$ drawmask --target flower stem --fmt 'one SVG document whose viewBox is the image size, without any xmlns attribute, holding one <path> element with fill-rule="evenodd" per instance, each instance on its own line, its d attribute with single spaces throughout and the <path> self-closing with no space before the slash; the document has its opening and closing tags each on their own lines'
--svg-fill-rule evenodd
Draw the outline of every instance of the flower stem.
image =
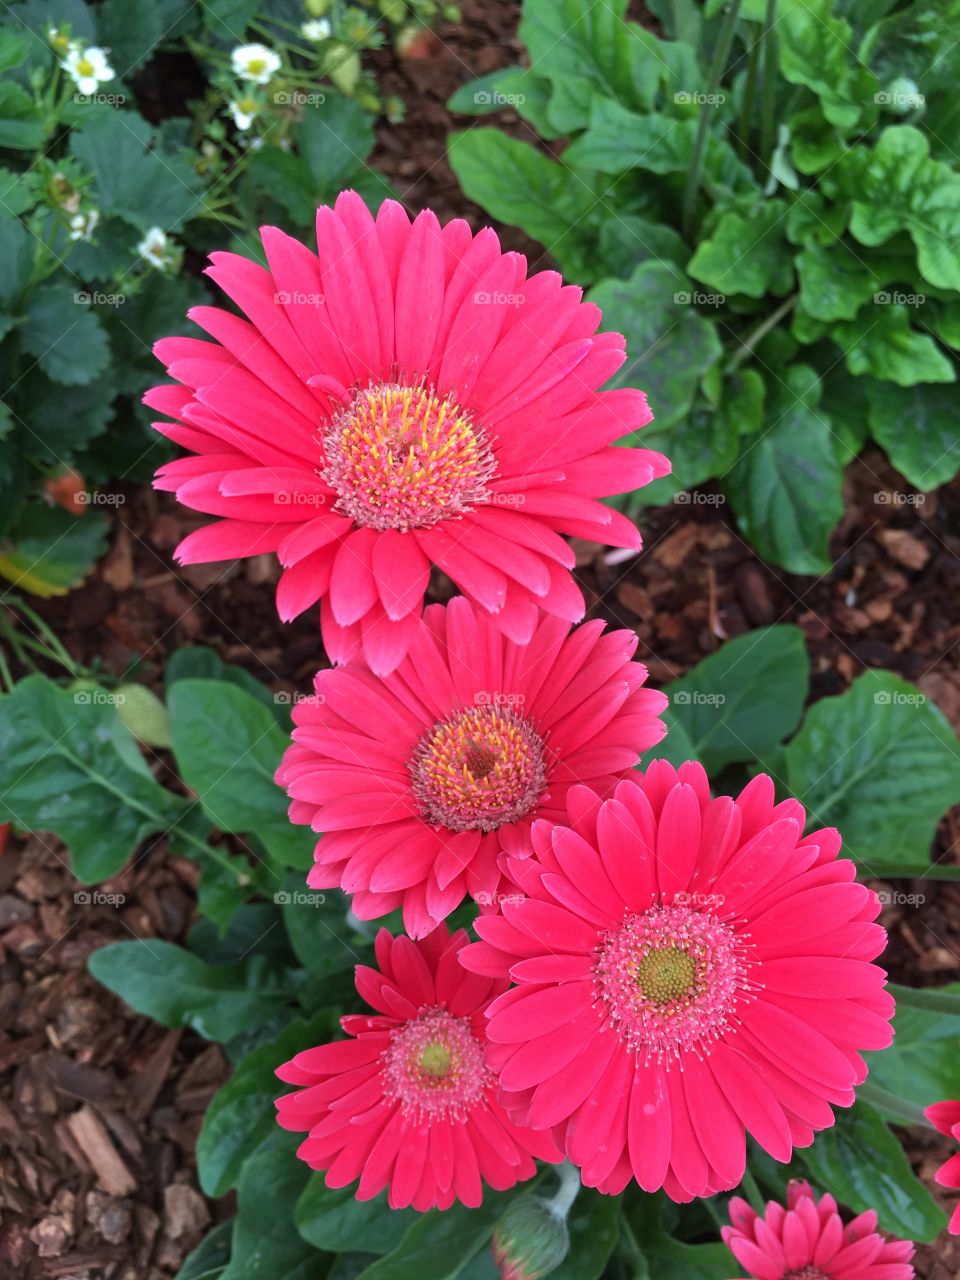
<svg viewBox="0 0 960 1280">
<path fill-rule="evenodd" d="M 565 1220 L 581 1188 L 581 1180 L 579 1171 L 568 1159 L 554 1169 L 560 1181 L 560 1186 L 555 1196 L 547 1204 L 551 1212 L 561 1221 Z"/>
<path fill-rule="evenodd" d="M 697 130 L 682 207 L 682 230 L 685 238 L 689 240 L 692 230 L 693 217 L 696 200 L 699 190 L 706 144 L 711 121 L 711 111 L 703 104 L 700 110 Z M 742 0 L 731 0 L 719 32 L 708 75 L 707 94 L 708 99 L 717 92 L 729 54 L 739 15 Z"/>
<path fill-rule="evenodd" d="M 788 298 L 772 313 L 761 322 L 745 339 L 741 341 L 740 348 L 728 361 L 723 371 L 728 375 L 734 371 L 740 364 L 750 356 L 755 348 L 762 340 L 794 307 L 798 300 L 798 294 L 793 294 Z"/>
<path fill-rule="evenodd" d="M 772 155 L 775 126 L 774 116 L 778 71 L 778 56 L 777 37 L 775 29 L 777 4 L 776 0 L 767 0 L 763 34 L 764 58 L 761 110 L 761 130 L 760 153 L 764 166 L 769 166 Z"/>
<path fill-rule="evenodd" d="M 881 1111 L 885 1112 L 897 1122 L 922 1127 L 933 1128 L 925 1116 L 921 1107 L 867 1080 L 858 1087 L 856 1096 Z"/>
<path fill-rule="evenodd" d="M 960 1016 L 960 995 L 934 988 L 919 989 L 890 983 L 887 988 L 898 1004 L 942 1015 Z"/>
<path fill-rule="evenodd" d="M 763 1217 L 766 1207 L 763 1197 L 755 1178 L 749 1167 L 745 1167 L 744 1173 L 741 1184 L 741 1189 L 746 1192 L 746 1196 L 754 1210 Z"/>
</svg>

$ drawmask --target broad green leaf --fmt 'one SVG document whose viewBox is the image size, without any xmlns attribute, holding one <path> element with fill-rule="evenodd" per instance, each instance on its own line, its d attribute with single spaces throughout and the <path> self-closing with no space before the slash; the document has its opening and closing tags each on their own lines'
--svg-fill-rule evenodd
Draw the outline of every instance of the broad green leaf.
<svg viewBox="0 0 960 1280">
<path fill-rule="evenodd" d="M 886 451 L 892 463 L 914 486 L 923 491 L 930 491 L 951 480 L 960 468 L 960 398 L 953 387 L 931 384 L 920 384 L 905 389 L 872 382 L 868 387 L 869 425 L 872 435 Z"/>
<path fill-rule="evenodd" d="M 106 335 L 96 314 L 91 310 L 87 295 L 77 291 L 68 282 L 54 280 L 38 285 L 29 296 L 25 318 L 20 329 L 23 348 L 36 359 L 41 370 L 54 381 L 66 385 L 83 385 L 95 380 L 105 369 L 109 360 L 109 348 Z"/>
<path fill-rule="evenodd" d="M 680 678 L 663 688 L 671 700 L 671 709 L 686 731 L 696 756 L 712 774 L 728 764 L 762 758 L 793 732 L 800 721 L 809 688 L 809 664 L 802 630 L 792 625 L 777 625 L 748 632 L 731 640 Z"/>
<path fill-rule="evenodd" d="M 335 196 L 353 174 L 362 168 L 374 145 L 373 117 L 354 100 L 333 92 L 326 92 L 323 103 L 308 107 L 295 130 L 295 141 L 319 187 L 331 196 Z"/>
<path fill-rule="evenodd" d="M 201 918 L 190 930 L 187 942 L 188 949 L 208 964 L 217 965 L 234 963 L 254 954 L 266 956 L 277 963 L 288 964 L 292 959 L 289 945 L 281 925 L 280 913 L 277 904 L 266 902 L 249 902 L 237 910 L 225 931 L 219 931 L 209 919 Z"/>
<path fill-rule="evenodd" d="M 941 341 L 955 350 L 960 351 L 960 300 L 945 302 L 932 299 L 925 304 L 924 316 L 925 324 Z"/>
<path fill-rule="evenodd" d="M 904 79 L 912 80 L 924 99 L 941 89 L 955 90 L 958 63 L 956 48 L 944 36 L 945 32 L 956 31 L 960 22 L 960 0 L 916 0 L 911 4 L 885 17 L 871 28 L 860 50 L 861 58 L 867 62 L 886 92 L 897 82 Z"/>
<path fill-rule="evenodd" d="M 837 826 L 843 835 L 846 852 L 876 874 L 895 873 L 900 866 L 926 862 L 939 818 L 960 798 L 960 756 L 956 737 L 943 714 L 913 685 L 886 671 L 869 671 L 860 676 L 845 694 L 818 700 L 807 713 L 803 725 L 786 750 L 786 774 L 789 790 L 806 806 L 811 827 Z"/>
<path fill-rule="evenodd" d="M 89 884 L 115 874 L 146 836 L 172 827 L 183 813 L 183 801 L 156 784 L 131 737 L 105 692 L 93 686 L 65 690 L 39 674 L 20 681 L 11 693 L 0 697 L 0 819 L 33 831 L 54 831 L 70 849 L 72 869 L 80 880 Z"/>
<path fill-rule="evenodd" d="M 847 369 L 856 376 L 868 374 L 886 383 L 895 383 L 901 387 L 911 387 L 918 383 L 948 383 L 956 380 L 954 365 L 932 337 L 911 327 L 912 309 L 905 304 L 888 301 L 894 295 L 878 293 L 876 302 L 863 308 L 852 321 L 834 324 L 831 329 L 832 338 L 842 348 Z"/>
<path fill-rule="evenodd" d="M 851 27 L 844 19 L 833 16 L 833 0 L 782 0 L 776 27 L 781 71 L 789 82 L 810 88 L 820 99 L 824 115 L 831 124 L 847 128 L 855 126 L 864 116 L 875 115 L 874 96 L 878 87 L 875 77 L 857 63 Z"/>
<path fill-rule="evenodd" d="M 724 294 L 744 294 L 758 299 L 769 293 L 782 296 L 790 290 L 793 278 L 792 257 L 786 238 L 786 205 L 782 200 L 768 200 L 745 214 L 731 210 L 723 212 L 711 235 L 700 242 L 687 268 L 690 275 Z"/>
<path fill-rule="evenodd" d="M 288 741 L 269 708 L 242 688 L 223 680 L 180 679 L 171 685 L 168 696 L 173 749 L 183 780 L 195 792 L 212 823 L 224 831 L 254 832 L 262 838 L 273 857 L 284 865 L 309 868 L 315 838 L 308 829 L 291 825 L 287 818 L 288 799 L 273 778 Z"/>
<path fill-rule="evenodd" d="M 811 175 L 830 168 L 842 154 L 844 149 L 842 137 L 839 130 L 825 119 L 820 109 L 815 107 L 798 112 L 789 119 L 791 155 L 795 169 L 804 174 Z"/>
<path fill-rule="evenodd" d="M 960 175 L 943 162 L 930 158 L 928 138 L 913 126 L 899 125 L 885 128 L 873 149 L 857 146 L 849 150 L 837 170 L 854 202 L 850 228 L 855 238 L 869 247 L 882 244 L 898 231 L 907 230 L 916 244 L 920 274 L 933 285 L 948 289 L 960 289 L 960 254 L 956 251 L 960 234 Z"/>
<path fill-rule="evenodd" d="M 18 29 L 12 24 L 0 27 L 0 71 L 7 71 L 19 66 L 27 57 L 33 43 L 33 39 L 29 31 L 25 29 Z"/>
<path fill-rule="evenodd" d="M 960 1012 L 953 1015 L 910 1007 L 899 1001 L 894 1019 L 895 1037 L 893 1044 L 883 1051 L 872 1052 L 865 1055 L 870 1071 L 869 1082 L 916 1106 L 925 1107 L 937 1101 L 960 1097 L 960 1055 L 956 1052 L 960 1038 Z M 900 887 L 904 900 L 900 909 L 924 910 L 924 900 L 909 902 L 915 886 L 905 884 Z M 938 993 L 960 999 L 960 984 L 951 984 L 944 988 L 937 988 Z"/>
<path fill-rule="evenodd" d="M 768 559 L 795 573 L 823 573 L 829 569 L 828 545 L 830 533 L 843 514 L 842 474 L 828 417 L 818 406 L 820 384 L 812 368 L 795 363 L 786 370 L 786 377 L 770 387 L 771 403 L 767 413 L 767 426 L 744 442 L 741 457 L 725 479 L 724 490 L 743 530 L 757 549 Z"/>
<path fill-rule="evenodd" d="M 110 110 L 72 132 L 70 142 L 71 153 L 93 173 L 92 196 L 102 216 L 116 215 L 143 231 L 157 225 L 166 231 L 176 230 L 185 219 L 203 210 L 203 198 L 199 195 L 200 178 L 180 155 L 151 148 L 153 137 L 151 126 L 133 111 Z"/>
<path fill-rule="evenodd" d="M 143 939 L 113 943 L 92 953 L 88 963 L 91 974 L 135 1010 L 168 1027 L 190 1026 L 207 1039 L 226 1042 L 245 1029 L 259 1025 L 288 1006 L 298 981 L 293 973 L 274 966 L 263 956 L 253 956 L 239 963 L 212 967 L 189 951 L 159 939 Z"/>
<path fill-rule="evenodd" d="M 371 1200 L 360 1201 L 356 1199 L 356 1187 L 328 1188 L 325 1184 L 325 1174 L 317 1172 L 312 1175 L 297 1202 L 295 1215 L 296 1227 L 302 1237 L 316 1248 L 335 1253 L 351 1252 L 362 1244 L 364 1248 L 379 1255 L 388 1254 L 399 1246 L 405 1235 L 419 1220 L 421 1215 L 411 1209 L 395 1210 L 388 1208 L 386 1191 Z"/>
<path fill-rule="evenodd" d="M 659 428 L 666 428 L 689 413 L 701 377 L 723 352 L 715 327 L 693 304 L 694 289 L 681 271 L 669 263 L 649 261 L 641 263 L 627 280 L 611 279 L 602 281 L 589 292 L 589 299 L 603 310 L 605 328 L 625 334 L 628 360 L 615 376 L 612 385 L 638 386 L 647 392 Z"/>
<path fill-rule="evenodd" d="M 467 196 L 500 221 L 520 228 L 528 235 L 542 243 L 555 258 L 562 262 L 570 253 L 583 233 L 579 225 L 595 206 L 597 197 L 587 181 L 526 143 L 506 136 L 495 129 L 475 128 L 470 131 L 448 135 L 448 151 L 450 162 Z"/>
<path fill-rule="evenodd" d="M 658 262 L 671 262 L 681 270 L 689 255 L 689 250 L 679 234 L 671 228 L 638 215 L 625 214 L 612 218 L 604 219 L 601 225 L 595 257 L 597 274 L 601 279 L 607 276 L 628 277 L 639 263 L 651 260 Z"/>
<path fill-rule="evenodd" d="M 291 946 L 304 968 L 314 977 L 329 982 L 333 975 L 350 970 L 363 959 L 358 952 L 360 938 L 348 922 L 349 898 L 336 890 L 314 891 L 306 887 L 301 872 L 291 872 L 282 889 L 275 894 L 275 900 L 282 910 L 283 920 Z"/>
<path fill-rule="evenodd" d="M 178 680 L 187 679 L 222 680 L 235 685 L 261 702 L 271 711 L 285 732 L 289 732 L 291 725 L 289 710 L 294 696 L 287 693 L 275 693 L 242 666 L 225 663 L 215 650 L 201 646 L 186 646 L 174 651 L 168 659 L 164 671 L 164 681 L 167 689 Z"/>
<path fill-rule="evenodd" d="M 13 311 L 18 305 L 22 294 L 30 280 L 33 266 L 36 242 L 18 218 L 0 216 L 0 305 Z"/>
<path fill-rule="evenodd" d="M 293 1222 L 294 1207 L 311 1171 L 295 1155 L 296 1137 L 278 1132 L 247 1160 L 242 1173 L 238 1190 L 238 1209 L 234 1229 L 231 1261 L 221 1280 L 314 1280 L 325 1271 L 323 1262 L 297 1232 Z"/>
<path fill-rule="evenodd" d="M 298 1019 L 288 1025 L 278 1039 L 257 1048 L 239 1062 L 232 1077 L 215 1094 L 206 1111 L 196 1145 L 196 1157 L 200 1185 L 206 1195 L 217 1198 L 236 1186 L 245 1160 L 274 1131 L 276 1116 L 273 1100 L 288 1089 L 276 1077 L 276 1069 L 302 1051 L 338 1038 L 335 1018 L 325 1011 L 308 1021 Z"/>
<path fill-rule="evenodd" d="M 0 81 L 0 148 L 28 151 L 38 150 L 42 145 L 45 135 L 45 128 L 42 114 L 26 91 L 11 79 Z"/>
<path fill-rule="evenodd" d="M 232 1236 L 234 1223 L 230 1220 L 219 1224 L 211 1230 L 200 1244 L 188 1255 L 174 1280 L 219 1280 L 230 1258 Z"/>
<path fill-rule="evenodd" d="M 838 461 L 842 467 L 859 454 L 869 434 L 868 408 L 867 402 L 872 384 L 872 379 L 852 376 L 841 362 L 836 362 L 822 378 L 823 395 L 822 400 L 823 410 L 831 424 Z M 884 395 L 891 390 L 887 386 Z"/>
<path fill-rule="evenodd" d="M 7 538 L 0 546 L 0 574 L 15 586 L 43 598 L 65 594 L 83 579 L 107 548 L 106 517 L 100 512 L 88 512 L 79 518 L 61 508 L 32 503 L 26 506 Z"/>
<path fill-rule="evenodd" d="M 559 1266 L 549 1273 L 553 1280 L 597 1280 L 605 1274 L 605 1268 L 619 1237 L 621 1204 L 619 1197 L 601 1194 L 589 1188 L 581 1188 L 567 1220 L 571 1251 Z"/>
<path fill-rule="evenodd" d="M 551 94 L 551 84 L 528 68 L 508 67 L 498 69 L 463 85 L 447 101 L 448 110 L 459 114 L 486 115 L 508 108 L 515 110 L 521 117 L 531 123 L 542 138 L 550 139 L 560 136 L 549 122 L 547 111 Z"/>
<path fill-rule="evenodd" d="M 841 242 L 828 248 L 813 244 L 803 249 L 796 258 L 800 300 L 807 313 L 820 321 L 853 320 L 862 306 L 871 300 L 884 283 L 871 269 L 862 250 L 859 254 L 846 244 Z"/>
<path fill-rule="evenodd" d="M 205 26 L 219 39 L 233 43 L 237 43 L 249 22 L 253 19 L 259 7 L 258 0 L 205 0 L 201 7 Z"/>
<path fill-rule="evenodd" d="M 849 214 L 847 207 L 842 204 L 827 203 L 817 190 L 809 189 L 800 192 L 790 205 L 786 226 L 787 237 L 795 245 L 813 244 L 827 246 L 834 245 L 843 234 Z"/>
<path fill-rule="evenodd" d="M 835 1125 L 817 1135 L 812 1146 L 797 1153 L 799 1161 L 818 1184 L 857 1213 L 875 1209 L 882 1229 L 897 1236 L 919 1241 L 932 1241 L 945 1227 L 945 1215 L 913 1173 L 903 1148 L 873 1107 L 860 1099 L 851 1110 L 838 1112 Z"/>
<path fill-rule="evenodd" d="M 665 1231 L 662 1223 L 664 1198 L 662 1194 L 648 1195 L 637 1191 L 628 1191 L 624 1209 L 652 1280 L 674 1280 L 729 1280 L 731 1271 L 736 1268 L 726 1247 L 720 1243 L 693 1245 L 676 1239 Z"/>
</svg>

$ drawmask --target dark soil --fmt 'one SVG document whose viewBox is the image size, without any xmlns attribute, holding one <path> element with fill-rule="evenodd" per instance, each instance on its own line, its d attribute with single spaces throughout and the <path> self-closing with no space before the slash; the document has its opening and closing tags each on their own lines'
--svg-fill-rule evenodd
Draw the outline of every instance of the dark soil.
<svg viewBox="0 0 960 1280">
<path fill-rule="evenodd" d="M 229 1071 L 222 1054 L 190 1032 L 168 1032 L 131 1012 L 86 975 L 85 960 L 97 946 L 131 936 L 183 941 L 195 909 L 195 869 L 159 846 L 143 850 L 133 866 L 100 890 L 123 898 L 117 904 L 84 902 L 58 841 L 38 836 L 11 842 L 0 860 L 0 1276 L 78 1280 L 167 1280 L 212 1222 L 231 1215 L 230 1198 L 211 1205 L 197 1191 L 193 1147 L 204 1108 Z M 646 552 L 621 563 L 593 545 L 578 544 L 578 573 L 592 616 L 636 630 L 655 685 L 680 675 L 730 637 L 756 626 L 792 621 L 804 630 L 812 663 L 814 697 L 842 692 L 864 668 L 887 667 L 916 682 L 960 731 L 960 487 L 952 486 L 913 504 L 889 499 L 912 491 L 879 453 L 869 452 L 848 472 L 847 513 L 833 541 L 833 571 L 819 579 L 794 576 L 765 564 L 741 538 L 718 493 L 703 490 L 689 502 L 642 513 Z M 180 645 L 206 644 L 278 690 L 302 690 L 323 660 L 315 612 L 288 627 L 279 625 L 272 600 L 277 569 L 270 556 L 239 564 L 175 568 L 171 552 L 182 536 L 202 521 L 148 490 L 129 490 L 115 512 L 110 553 L 84 586 L 65 598 L 36 605 L 78 660 L 118 676 L 132 673 L 159 689 L 165 659 Z M 410 208 L 433 207 L 442 219 L 463 215 L 477 228 L 488 220 L 462 197 L 445 157 L 446 99 L 462 82 L 521 57 L 515 33 L 518 6 L 506 0 L 465 0 L 463 26 L 441 28 L 430 59 L 401 62 L 387 50 L 374 56 L 384 92 L 401 94 L 409 106 L 404 124 L 382 128 L 374 163 L 388 173 Z M 897 981 L 933 986 L 957 978 L 960 961 L 960 885 L 927 880 L 913 887 L 923 905 L 886 909 L 891 941 L 885 961 Z M 928 1280 L 960 1276 L 960 1245 L 946 1236 L 935 1247 L 919 1249 L 918 1274 Z M 950 1145 L 923 1131 L 906 1135 L 912 1159 L 929 1186 Z M 946 863 L 958 862 L 960 812 L 942 823 L 934 857 Z M 544 253 L 513 230 L 501 229 L 504 242 L 540 265 Z M 496 122 L 524 131 L 507 113 Z"/>
</svg>

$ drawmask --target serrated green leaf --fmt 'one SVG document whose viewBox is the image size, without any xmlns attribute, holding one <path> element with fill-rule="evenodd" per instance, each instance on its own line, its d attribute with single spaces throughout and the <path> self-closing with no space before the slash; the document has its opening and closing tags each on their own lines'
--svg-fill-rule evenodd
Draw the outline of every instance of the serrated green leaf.
<svg viewBox="0 0 960 1280">
<path fill-rule="evenodd" d="M 813 243 L 798 253 L 796 260 L 800 300 L 808 315 L 820 321 L 853 320 L 862 306 L 872 299 L 883 283 L 864 259 L 863 250 L 859 254 L 844 242 L 827 248 Z"/>
<path fill-rule="evenodd" d="M 877 874 L 927 862 L 937 822 L 960 796 L 960 752 L 955 734 L 941 712 L 913 685 L 888 672 L 867 671 L 842 695 L 822 699 L 810 708 L 800 729 L 786 749 L 786 776 L 790 791 L 806 806 L 811 827 L 837 826 L 843 835 L 846 852 Z"/>
<path fill-rule="evenodd" d="M 295 974 L 272 965 L 265 957 L 253 956 L 237 964 L 210 966 L 187 950 L 158 939 L 139 939 L 111 944 L 92 953 L 87 966 L 95 978 L 137 1011 L 169 1027 L 189 1026 L 208 1039 L 226 1042 L 242 1031 L 260 1024 L 289 1005 L 298 983 Z"/>
<path fill-rule="evenodd" d="M 595 258 L 597 276 L 601 278 L 611 276 L 624 278 L 631 275 L 637 265 L 646 261 L 671 262 L 681 270 L 689 255 L 689 250 L 679 234 L 671 228 L 637 215 L 625 214 L 604 220 L 601 224 Z"/>
<path fill-rule="evenodd" d="M 895 1037 L 892 1045 L 882 1051 L 865 1054 L 869 1069 L 869 1082 L 916 1106 L 925 1107 L 940 1100 L 960 1097 L 960 1055 L 955 1051 L 960 1035 L 960 1015 L 911 1007 L 900 1001 L 898 992 L 897 1011 L 894 1018 Z M 937 989 L 939 995 L 960 999 L 960 983 Z M 915 887 L 904 885 L 902 896 L 908 900 Z M 923 898 L 912 906 L 923 908 Z M 903 904 L 904 909 L 912 904 L 908 901 Z"/>
<path fill-rule="evenodd" d="M 6 309 L 13 309 L 18 305 L 23 292 L 30 280 L 34 259 L 35 241 L 19 219 L 11 217 L 1 217 L 0 222 L 0 303 Z"/>
<path fill-rule="evenodd" d="M 687 268 L 690 275 L 724 294 L 743 294 L 756 299 L 770 293 L 780 296 L 789 292 L 793 279 L 792 256 L 786 240 L 786 204 L 781 200 L 771 199 L 745 213 L 730 210 L 723 212 L 711 235 L 701 241 Z"/>
<path fill-rule="evenodd" d="M 44 121 L 42 114 L 26 91 L 11 79 L 0 81 L 0 148 L 31 151 L 41 148 L 45 135 Z"/>
<path fill-rule="evenodd" d="M 830 168 L 842 155 L 844 148 L 843 140 L 839 130 L 826 119 L 819 108 L 813 107 L 797 113 L 789 118 L 791 156 L 796 169 L 803 174 L 811 175 Z"/>
<path fill-rule="evenodd" d="M 870 383 L 868 390 L 869 422 L 871 434 L 885 450 L 894 466 L 917 488 L 926 492 L 950 481 L 960 469 L 960 400 L 954 388 L 929 384 L 920 384 L 905 389 Z"/>
<path fill-rule="evenodd" d="M 828 417 L 819 406 L 819 378 L 807 365 L 793 364 L 787 370 L 785 379 L 772 386 L 766 427 L 744 442 L 743 453 L 724 481 L 724 490 L 745 534 L 765 557 L 795 573 L 823 573 L 829 569 L 828 545 L 830 533 L 843 513 L 842 474 Z"/>
<path fill-rule="evenodd" d="M 48 281 L 36 287 L 29 296 L 26 315 L 20 329 L 21 340 L 25 350 L 36 358 L 40 369 L 53 381 L 66 385 L 83 385 L 94 381 L 105 369 L 109 360 L 109 347 L 106 335 L 98 318 L 90 308 L 86 293 L 77 291 L 66 281 Z"/>
<path fill-rule="evenodd" d="M 919 383 L 944 383 L 956 381 L 956 373 L 952 362 L 929 334 L 920 332 L 910 326 L 915 308 L 888 300 L 897 295 L 882 291 L 875 295 L 875 303 L 864 307 L 851 322 L 833 324 L 830 334 L 843 351 L 847 369 L 854 375 L 868 374 L 886 383 L 892 382 L 901 387 L 909 387 Z"/>
<path fill-rule="evenodd" d="M 670 426 L 689 413 L 701 377 L 723 352 L 714 325 L 691 304 L 694 291 L 686 275 L 669 263 L 649 261 L 641 263 L 627 280 L 602 280 L 587 295 L 604 312 L 604 327 L 624 334 L 629 355 L 626 363 L 616 375 L 611 385 L 640 387 L 647 392 L 659 429 Z"/>
<path fill-rule="evenodd" d="M 726 642 L 716 653 L 706 657 L 684 676 L 665 687 L 674 715 L 684 727 L 696 756 L 711 774 L 734 762 L 744 762 L 764 757 L 795 730 L 800 721 L 809 688 L 809 664 L 802 630 L 790 624 L 757 629 Z"/>
<path fill-rule="evenodd" d="M 0 547 L 0 574 L 21 589 L 44 598 L 65 594 L 83 579 L 106 549 L 107 518 L 100 512 L 90 512 L 79 518 L 58 507 L 51 508 L 40 504 L 28 504 L 7 534 L 7 538 Z"/>
<path fill-rule="evenodd" d="M 43 676 L 33 675 L 19 682 L 11 693 L 0 697 L 0 812 L 2 819 L 33 831 L 53 831 L 68 845 L 74 875 L 87 884 L 115 874 L 147 835 L 170 828 L 183 813 L 183 801 L 159 786 L 148 772 L 132 738 L 120 720 L 115 705 L 95 686 L 71 690 L 59 687 Z"/>
<path fill-rule="evenodd" d="M 790 83 L 807 87 L 819 97 L 826 119 L 833 125 L 849 128 L 878 111 L 872 100 L 878 88 L 875 77 L 857 63 L 850 23 L 833 15 L 833 0 L 784 0 L 778 13 L 776 29 L 781 71 Z"/>
<path fill-rule="evenodd" d="M 849 150 L 837 170 L 854 202 L 849 230 L 858 241 L 869 246 L 881 245 L 899 230 L 908 231 L 916 244 L 920 274 L 930 283 L 941 288 L 960 289 L 960 256 L 956 248 L 960 233 L 960 176 L 946 164 L 930 158 L 928 139 L 917 129 L 907 124 L 886 128 L 872 149 L 857 146 Z"/>
<path fill-rule="evenodd" d="M 860 1099 L 851 1110 L 839 1112 L 834 1126 L 817 1135 L 812 1146 L 798 1153 L 798 1159 L 817 1183 L 858 1213 L 875 1209 L 881 1229 L 897 1236 L 920 1241 L 931 1241 L 944 1229 L 945 1215 L 913 1173 L 902 1146 L 873 1107 Z"/>
</svg>

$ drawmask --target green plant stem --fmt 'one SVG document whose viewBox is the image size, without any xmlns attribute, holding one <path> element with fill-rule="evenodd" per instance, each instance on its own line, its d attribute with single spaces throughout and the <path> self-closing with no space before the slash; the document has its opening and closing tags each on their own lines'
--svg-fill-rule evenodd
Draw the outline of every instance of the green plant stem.
<svg viewBox="0 0 960 1280">
<path fill-rule="evenodd" d="M 762 1216 L 765 1212 L 765 1202 L 759 1187 L 748 1165 L 745 1169 L 741 1184 L 741 1188 L 746 1194 L 748 1200 L 755 1211 Z"/>
<path fill-rule="evenodd" d="M 936 989 L 920 989 L 889 983 L 888 990 L 898 1004 L 941 1015 L 960 1016 L 960 995 Z"/>
<path fill-rule="evenodd" d="M 798 298 L 798 294 L 794 294 L 789 297 L 772 313 L 761 322 L 746 338 L 741 341 L 739 350 L 732 355 L 726 364 L 724 372 L 729 375 L 745 360 L 750 356 L 757 345 L 796 305 Z"/>
<path fill-rule="evenodd" d="M 902 1123 L 929 1128 L 934 1128 L 926 1118 L 921 1107 L 867 1080 L 857 1088 L 858 1097 Z"/>
<path fill-rule="evenodd" d="M 777 0 L 767 0 L 763 34 L 764 60 L 761 111 L 761 125 L 760 156 L 765 167 L 769 167 L 774 145 L 776 95 L 778 72 L 778 53 L 776 29 Z"/>
<path fill-rule="evenodd" d="M 692 232 L 693 216 L 701 181 L 703 162 L 711 120 L 711 112 L 701 107 L 693 151 L 683 200 L 681 225 L 684 237 L 689 240 Z M 739 15 L 742 0 L 731 0 L 720 30 L 708 74 L 707 95 L 716 95 L 728 59 Z"/>
<path fill-rule="evenodd" d="M 582 1186 L 580 1172 L 568 1159 L 554 1169 L 560 1183 L 559 1188 L 555 1195 L 547 1204 L 553 1215 L 561 1221 L 565 1220 Z"/>
<path fill-rule="evenodd" d="M 750 150 L 749 143 L 752 121 L 754 99 L 759 70 L 761 52 L 763 47 L 762 37 L 758 35 L 751 47 L 747 73 L 743 91 L 737 141 L 738 154 L 746 161 Z"/>
<path fill-rule="evenodd" d="M 7 692 L 11 692 L 14 686 L 14 681 L 5 655 L 1 647 L 0 650 L 0 681 L 4 686 Z"/>
</svg>

